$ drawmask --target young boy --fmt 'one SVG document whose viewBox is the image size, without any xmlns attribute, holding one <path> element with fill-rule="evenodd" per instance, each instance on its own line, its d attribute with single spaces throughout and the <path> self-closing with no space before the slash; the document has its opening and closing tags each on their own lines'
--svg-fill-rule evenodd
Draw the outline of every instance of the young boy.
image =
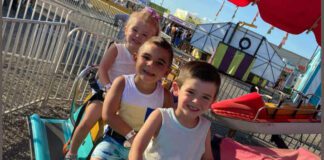
<svg viewBox="0 0 324 160">
<path fill-rule="evenodd" d="M 123 159 L 127 159 L 129 150 L 134 138 L 144 123 L 144 122 L 153 110 L 159 108 L 172 106 L 171 96 L 168 90 L 165 90 L 160 83 L 161 79 L 169 73 L 173 57 L 173 53 L 171 45 L 165 40 L 159 37 L 152 37 L 141 46 L 136 58 L 136 74 L 126 75 L 118 77 L 114 80 L 111 88 L 106 95 L 104 100 L 102 116 L 103 120 L 108 123 L 109 129 L 102 142 L 97 145 L 92 154 L 91 160 L 102 160 Z"/>
<path fill-rule="evenodd" d="M 146 121 L 145 123 L 135 138 L 130 152 L 129 159 L 132 160 L 152 159 L 156 160 L 163 159 L 195 160 L 202 159 L 206 160 L 213 159 L 211 148 L 210 122 L 202 116 L 210 107 L 211 104 L 215 101 L 221 81 L 220 77 L 216 69 L 210 64 L 203 62 L 194 61 L 186 64 L 181 68 L 178 78 L 173 83 L 173 92 L 178 98 L 178 104 L 176 109 L 171 108 L 155 110 Z"/>
</svg>

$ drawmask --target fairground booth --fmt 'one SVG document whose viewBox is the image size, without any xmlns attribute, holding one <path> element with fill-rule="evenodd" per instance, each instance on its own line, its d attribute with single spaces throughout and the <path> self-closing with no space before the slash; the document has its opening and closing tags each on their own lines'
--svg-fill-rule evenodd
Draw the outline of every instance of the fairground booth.
<svg viewBox="0 0 324 160">
<path fill-rule="evenodd" d="M 285 66 L 285 63 L 274 48 L 270 44 L 265 37 L 249 30 L 243 27 L 241 23 L 236 24 L 229 22 L 227 23 L 215 23 L 198 25 L 191 40 L 191 45 L 211 55 L 210 62 L 220 71 L 237 79 L 260 86 L 273 86 L 280 76 Z"/>
</svg>

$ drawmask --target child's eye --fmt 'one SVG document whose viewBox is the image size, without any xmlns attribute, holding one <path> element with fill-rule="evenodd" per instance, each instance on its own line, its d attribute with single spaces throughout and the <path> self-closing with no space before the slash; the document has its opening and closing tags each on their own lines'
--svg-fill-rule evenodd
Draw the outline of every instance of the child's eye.
<svg viewBox="0 0 324 160">
<path fill-rule="evenodd" d="M 160 66 L 163 66 L 164 64 L 164 62 L 159 61 L 156 63 Z"/>
<path fill-rule="evenodd" d="M 137 29 L 135 28 L 131 29 L 135 32 L 137 32 Z"/>
<path fill-rule="evenodd" d="M 147 37 L 147 34 L 143 34 L 143 37 Z"/>
<path fill-rule="evenodd" d="M 187 93 L 191 95 L 194 94 L 194 91 L 190 90 L 187 90 Z"/>
<path fill-rule="evenodd" d="M 145 60 L 149 60 L 151 58 L 148 56 L 144 55 L 142 56 Z"/>
<path fill-rule="evenodd" d="M 208 100 L 208 102 L 211 98 L 208 96 L 205 96 L 201 97 L 205 100 Z"/>
</svg>

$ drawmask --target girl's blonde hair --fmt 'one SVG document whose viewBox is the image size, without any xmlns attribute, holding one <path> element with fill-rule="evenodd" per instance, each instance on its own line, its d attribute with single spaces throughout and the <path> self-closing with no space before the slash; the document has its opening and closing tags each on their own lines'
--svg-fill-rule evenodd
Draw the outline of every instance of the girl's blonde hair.
<svg viewBox="0 0 324 160">
<path fill-rule="evenodd" d="M 138 20 L 140 20 L 146 23 L 148 23 L 152 25 L 156 30 L 155 36 L 158 36 L 160 32 L 160 27 L 159 18 L 157 14 L 154 10 L 152 12 L 152 9 L 145 8 L 139 11 L 136 11 L 131 14 L 125 26 L 125 28 L 126 28 Z"/>
</svg>

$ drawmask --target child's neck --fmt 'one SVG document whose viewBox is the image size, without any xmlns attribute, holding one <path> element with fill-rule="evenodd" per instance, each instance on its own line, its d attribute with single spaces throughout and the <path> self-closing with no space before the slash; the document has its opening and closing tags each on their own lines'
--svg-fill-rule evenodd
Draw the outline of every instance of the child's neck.
<svg viewBox="0 0 324 160">
<path fill-rule="evenodd" d="M 135 48 L 130 46 L 126 43 L 125 42 L 125 46 L 129 52 L 133 55 L 135 55 L 138 50 L 138 48 Z"/>
<path fill-rule="evenodd" d="M 199 122 L 199 117 L 189 117 L 183 114 L 184 113 L 179 110 L 179 109 L 175 109 L 174 114 L 175 112 L 175 117 L 176 117 L 180 124 L 187 128 L 195 128 Z"/>
<path fill-rule="evenodd" d="M 143 81 L 138 77 L 140 76 L 135 75 L 134 82 L 136 87 L 141 93 L 145 94 L 149 94 L 153 93 L 156 88 L 157 84 L 157 82 L 153 83 L 148 83 Z"/>
</svg>

